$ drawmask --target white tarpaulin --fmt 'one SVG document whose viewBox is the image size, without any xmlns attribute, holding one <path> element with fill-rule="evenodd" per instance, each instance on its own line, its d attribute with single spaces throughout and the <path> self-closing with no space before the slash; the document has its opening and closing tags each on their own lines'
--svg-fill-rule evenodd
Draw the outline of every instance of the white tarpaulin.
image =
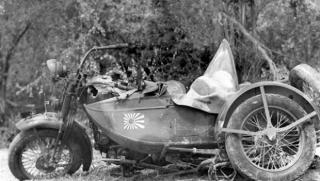
<svg viewBox="0 0 320 181">
<path fill-rule="evenodd" d="M 183 105 L 200 109 L 207 112 L 214 113 L 219 113 L 223 105 L 226 101 L 229 98 L 239 89 L 238 80 L 233 57 L 229 44 L 226 40 L 223 40 L 216 54 L 210 63 L 207 69 L 204 74 L 195 80 L 192 84 L 187 94 L 173 96 L 173 101 L 179 105 Z"/>
</svg>

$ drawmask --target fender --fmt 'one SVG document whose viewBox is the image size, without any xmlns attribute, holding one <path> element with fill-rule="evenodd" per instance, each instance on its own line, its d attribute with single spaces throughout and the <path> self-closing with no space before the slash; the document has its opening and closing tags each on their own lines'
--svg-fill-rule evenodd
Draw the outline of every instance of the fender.
<svg viewBox="0 0 320 181">
<path fill-rule="evenodd" d="M 216 127 L 218 132 L 216 132 L 220 135 L 219 128 L 226 128 L 232 114 L 238 106 L 246 100 L 253 96 L 260 95 L 260 86 L 264 87 L 266 93 L 270 93 L 275 94 L 282 95 L 291 99 L 296 102 L 308 113 L 315 111 L 317 112 L 317 116 L 315 116 L 311 119 L 314 121 L 316 130 L 320 130 L 319 114 L 319 110 L 305 94 L 296 88 L 286 84 L 278 82 L 264 81 L 249 85 L 243 88 L 236 93 L 236 95 L 231 98 L 227 102 L 224 107 L 222 111 L 219 115 L 217 120 Z"/>
<path fill-rule="evenodd" d="M 16 127 L 21 131 L 24 131 L 35 128 L 37 129 L 46 128 L 55 129 L 59 129 L 62 124 L 62 121 L 58 119 L 57 113 L 51 112 L 45 112 L 47 113 L 38 114 L 34 115 L 34 116 L 23 119 L 16 123 Z M 92 152 L 92 147 L 90 139 L 87 134 L 84 127 L 79 123 L 75 121 L 74 122 L 72 131 L 73 139 L 74 139 L 78 141 L 82 151 L 82 156 L 80 157 L 84 159 L 82 161 L 83 167 L 83 171 L 89 171 L 92 160 L 93 155 Z"/>
</svg>

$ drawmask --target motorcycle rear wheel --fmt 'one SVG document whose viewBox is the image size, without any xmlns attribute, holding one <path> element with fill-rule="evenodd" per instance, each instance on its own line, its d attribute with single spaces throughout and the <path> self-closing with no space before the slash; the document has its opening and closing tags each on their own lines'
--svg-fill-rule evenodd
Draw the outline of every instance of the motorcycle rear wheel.
<svg viewBox="0 0 320 181">
<path fill-rule="evenodd" d="M 274 140 L 270 140 L 266 135 L 258 136 L 252 136 L 236 134 L 226 134 L 226 150 L 230 161 L 235 168 L 241 173 L 255 180 L 291 181 L 302 175 L 308 169 L 314 158 L 316 141 L 316 135 L 314 126 L 312 122 L 307 122 L 285 132 L 277 134 Z M 251 131 L 260 131 L 265 129 L 267 125 L 261 94 L 248 99 L 238 107 L 232 115 L 228 125 L 229 128 L 246 130 Z M 305 115 L 305 112 L 300 105 L 288 98 L 280 95 L 268 94 L 266 96 L 273 126 L 280 128 L 288 125 Z"/>
<path fill-rule="evenodd" d="M 78 170 L 81 165 L 81 160 L 80 147 L 76 143 L 71 140 L 67 140 L 65 144 L 60 146 L 62 150 L 57 164 L 54 164 L 49 161 L 51 153 L 53 152 L 53 146 L 55 141 L 58 134 L 58 130 L 50 129 L 39 129 L 35 130 L 21 131 L 14 139 L 10 145 L 8 161 L 10 170 L 15 177 L 20 180 L 31 179 L 48 179 L 67 174 L 72 174 Z"/>
</svg>

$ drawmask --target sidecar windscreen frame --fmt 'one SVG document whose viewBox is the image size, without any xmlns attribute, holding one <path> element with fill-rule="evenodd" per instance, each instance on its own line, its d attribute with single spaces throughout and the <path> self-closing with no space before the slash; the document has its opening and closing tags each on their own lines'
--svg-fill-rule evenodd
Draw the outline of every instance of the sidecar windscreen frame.
<svg viewBox="0 0 320 181">
<path fill-rule="evenodd" d="M 82 58 L 79 65 L 78 70 L 78 74 L 79 72 L 83 68 L 83 64 L 84 65 L 86 61 L 88 56 L 89 56 L 91 52 L 101 50 L 115 49 L 128 48 L 129 46 L 129 44 L 125 43 L 121 43 L 123 44 L 116 44 L 104 46 L 98 47 L 94 47 L 88 50 Z"/>
<path fill-rule="evenodd" d="M 210 77 L 214 76 L 216 72 L 220 71 L 224 71 L 228 72 L 231 76 L 234 84 L 237 89 L 239 88 L 237 73 L 236 71 L 234 59 L 232 52 L 232 51 L 228 42 L 226 39 L 223 39 L 222 43 L 220 44 L 219 48 L 216 53 L 212 60 L 208 66 L 204 74 L 202 75 Z"/>
</svg>

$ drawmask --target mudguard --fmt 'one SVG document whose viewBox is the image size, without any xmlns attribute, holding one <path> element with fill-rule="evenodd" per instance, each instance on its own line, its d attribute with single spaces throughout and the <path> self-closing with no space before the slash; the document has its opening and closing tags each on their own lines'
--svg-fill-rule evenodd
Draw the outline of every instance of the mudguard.
<svg viewBox="0 0 320 181">
<path fill-rule="evenodd" d="M 23 119 L 16 123 L 16 126 L 19 130 L 24 131 L 35 128 L 38 129 L 44 128 L 59 129 L 62 124 L 62 121 L 58 119 L 57 113 L 51 112 L 45 112 L 47 113 L 38 114 L 34 115 L 34 116 Z M 74 121 L 73 128 L 70 135 L 72 135 L 72 139 L 76 140 L 79 144 L 81 148 L 82 152 L 82 157 L 83 171 L 89 171 L 92 160 L 93 155 L 92 152 L 92 147 L 90 139 L 85 131 L 85 128 L 81 125 L 78 122 Z"/>
<path fill-rule="evenodd" d="M 251 97 L 261 94 L 260 91 L 260 87 L 263 86 L 266 93 L 278 94 L 289 98 L 296 102 L 308 113 L 315 111 L 317 112 L 317 116 L 316 116 L 311 119 L 314 121 L 316 130 L 320 130 L 319 114 L 319 110 L 317 108 L 312 102 L 304 93 L 292 86 L 282 83 L 278 82 L 264 81 L 265 82 L 260 82 L 248 85 L 239 90 L 236 95 L 229 99 L 225 105 L 222 112 L 219 114 L 217 123 L 216 128 L 220 135 L 219 128 L 226 128 L 228 124 L 230 118 L 232 114 L 239 105 L 243 102 Z"/>
</svg>

